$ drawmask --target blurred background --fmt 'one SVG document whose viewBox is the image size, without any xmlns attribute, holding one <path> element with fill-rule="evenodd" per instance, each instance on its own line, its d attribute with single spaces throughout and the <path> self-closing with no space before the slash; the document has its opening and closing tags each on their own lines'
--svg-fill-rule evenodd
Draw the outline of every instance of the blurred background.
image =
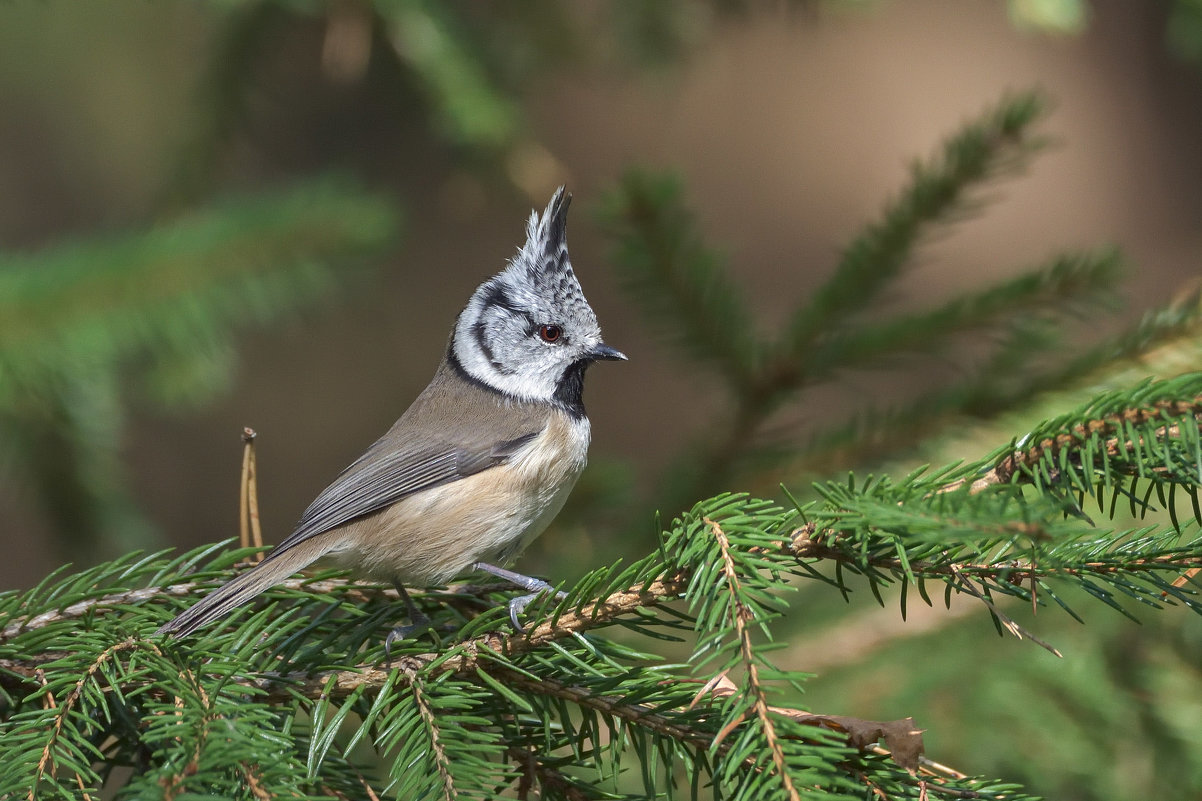
<svg viewBox="0 0 1202 801">
<path fill-rule="evenodd" d="M 680 357 L 622 281 L 603 207 L 632 167 L 674 174 L 699 230 L 754 305 L 756 327 L 771 331 L 832 271 L 841 251 L 907 181 L 908 164 L 1008 92 L 1038 87 L 1053 103 L 1043 131 L 1054 143 L 1020 175 L 987 187 L 977 214 L 931 239 L 885 300 L 890 309 L 921 307 L 1043 261 L 1060 250 L 1117 246 L 1127 267 L 1114 303 L 1087 312 L 1086 330 L 1115 332 L 1177 296 L 1202 270 L 1202 6 L 1192 0 L 923 0 L 864 2 L 457 3 L 290 0 L 179 2 L 41 0 L 0 5 L 0 546 L 0 589 L 30 587 L 65 561 L 81 567 L 135 548 L 188 547 L 236 535 L 242 426 L 258 430 L 260 501 L 267 541 L 278 542 L 321 488 L 393 422 L 433 374 L 455 316 L 477 284 L 500 269 L 521 243 L 525 217 L 562 182 L 575 194 L 569 232 L 574 265 L 607 337 L 632 360 L 590 370 L 586 398 L 595 433 L 590 468 L 565 515 L 522 561 L 522 569 L 566 579 L 651 545 L 655 508 L 670 516 L 684 508 L 665 480 L 700 433 L 726 419 L 730 399 L 693 363 Z M 1157 634 L 1120 622 L 1116 640 L 1081 626 L 1059 633 L 1088 667 L 996 639 L 987 620 L 933 623 L 941 652 L 969 653 L 983 684 L 947 689 L 943 669 L 896 673 L 915 651 L 935 652 L 916 618 L 904 645 L 881 643 L 835 598 L 814 604 L 824 627 L 861 632 L 850 644 L 799 633 L 793 666 L 825 673 L 806 702 L 825 711 L 885 719 L 913 714 L 929 729 L 928 753 L 971 772 L 1018 778 L 1060 798 L 1138 797 L 1151 786 L 1202 787 L 1202 737 L 1183 721 L 1202 710 L 1196 667 L 1187 667 L 1202 630 L 1180 611 Z M 1110 737 L 1062 737 L 1081 715 L 1053 724 L 1013 712 L 1031 685 L 1006 683 L 1018 671 L 1052 683 L 1099 671 L 1125 675 L 1138 710 L 1084 721 Z M 878 377 L 849 373 L 781 412 L 793 429 L 811 431 L 848 409 L 887 405 L 961 365 L 952 357 Z M 731 473 L 700 487 L 779 494 L 775 485 L 811 474 L 800 470 Z M 1162 696 L 1129 655 L 1153 655 L 1168 640 L 1180 644 Z M 1022 432 L 1003 428 L 947 457 L 975 458 Z M 992 715 L 1007 746 L 1029 742 L 1030 752 L 989 753 Z M 866 462 L 830 465 L 829 478 Z"/>
</svg>

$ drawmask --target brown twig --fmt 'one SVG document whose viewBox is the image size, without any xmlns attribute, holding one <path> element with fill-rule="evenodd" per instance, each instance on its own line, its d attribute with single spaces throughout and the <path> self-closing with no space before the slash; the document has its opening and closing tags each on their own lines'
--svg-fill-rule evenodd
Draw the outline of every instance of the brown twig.
<svg viewBox="0 0 1202 801">
<path fill-rule="evenodd" d="M 543 763 L 536 752 L 511 745 L 506 751 L 512 760 L 522 766 L 523 770 L 516 792 L 518 798 L 523 801 L 529 798 L 536 779 L 541 791 L 538 797 L 542 798 L 549 796 L 548 789 L 555 795 L 565 798 L 569 801 L 590 801 L 590 796 L 584 792 L 562 772 Z"/>
<path fill-rule="evenodd" d="M 61 705 L 56 705 L 52 696 L 48 702 L 51 707 L 57 709 L 50 735 L 43 749 L 28 796 L 29 801 L 35 801 L 39 784 L 48 769 L 53 771 L 53 749 L 61 733 L 66 718 L 71 712 L 81 695 L 86 684 L 114 653 L 137 647 L 137 641 L 131 637 L 102 651 L 90 665 L 66 697 Z"/>
<path fill-rule="evenodd" d="M 243 547 L 254 546 L 262 549 L 263 543 L 257 494 L 257 474 L 254 444 L 257 434 L 252 428 L 246 426 L 241 434 L 244 445 L 240 490 L 240 543 Z M 263 555 L 260 550 L 251 558 L 256 564 L 262 560 Z"/>
<path fill-rule="evenodd" d="M 976 494 L 992 486 L 1010 483 L 1019 472 L 1040 462 L 1048 454 L 1054 457 L 1063 449 L 1078 446 L 1086 439 L 1095 435 L 1116 435 L 1107 440 L 1104 450 L 1108 456 L 1114 457 L 1130 450 L 1134 444 L 1117 435 L 1125 424 L 1141 424 L 1169 417 L 1191 416 L 1196 420 L 1202 419 L 1202 396 L 1197 396 L 1191 401 L 1160 401 L 1146 408 L 1132 408 L 1076 426 L 1070 431 L 1047 438 L 1003 458 L 993 469 L 974 479 L 964 478 L 940 488 L 939 493 L 956 491 L 968 486 L 969 494 Z M 1157 439 L 1180 438 L 1179 424 L 1161 426 L 1157 431 Z"/>
<path fill-rule="evenodd" d="M 421 719 L 425 726 L 433 755 L 443 787 L 444 798 L 448 801 L 455 801 L 457 794 L 450 768 L 451 762 L 442 744 L 437 718 L 426 697 L 423 680 L 417 671 L 406 671 L 405 674 Z"/>
<path fill-rule="evenodd" d="M 240 764 L 239 769 L 242 775 L 247 788 L 257 801 L 271 801 L 274 797 L 272 793 L 266 788 L 262 784 L 257 772 L 252 766 L 245 764 Z"/>
<path fill-rule="evenodd" d="M 789 773 L 783 749 L 780 743 L 763 688 L 759 680 L 758 667 L 748 625 L 753 619 L 752 611 L 741 601 L 742 592 L 737 570 L 731 552 L 731 545 L 720 525 L 715 520 L 705 519 L 719 545 L 723 561 L 723 571 L 732 606 L 731 615 L 738 639 L 749 690 L 753 697 L 753 707 L 762 727 L 767 745 L 770 751 L 783 787 L 791 801 L 800 801 L 800 795 Z M 727 732 L 725 728 L 715 739 L 719 743 Z"/>
</svg>

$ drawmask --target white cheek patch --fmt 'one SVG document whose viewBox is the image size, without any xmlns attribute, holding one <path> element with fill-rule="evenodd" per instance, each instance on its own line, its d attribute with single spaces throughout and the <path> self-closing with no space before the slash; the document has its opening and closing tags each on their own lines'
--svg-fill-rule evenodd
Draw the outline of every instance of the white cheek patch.
<svg viewBox="0 0 1202 801">
<path fill-rule="evenodd" d="M 468 312 L 473 311 L 470 306 L 460 318 L 453 342 L 454 355 L 468 375 L 505 394 L 518 399 L 536 401 L 550 401 L 554 396 L 558 376 L 552 371 L 539 370 L 539 364 L 532 364 L 526 369 L 509 372 L 500 371 L 481 346 L 472 328 L 472 323 L 467 322 Z"/>
</svg>

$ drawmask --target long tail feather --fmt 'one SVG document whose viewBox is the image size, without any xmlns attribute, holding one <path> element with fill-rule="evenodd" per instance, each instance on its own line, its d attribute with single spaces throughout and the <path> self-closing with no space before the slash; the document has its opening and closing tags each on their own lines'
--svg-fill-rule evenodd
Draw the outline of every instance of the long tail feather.
<svg viewBox="0 0 1202 801">
<path fill-rule="evenodd" d="M 314 562 L 328 551 L 329 547 L 320 547 L 317 541 L 326 538 L 318 537 L 278 553 L 274 552 L 253 569 L 232 579 L 158 629 L 156 635 L 186 636 L 207 623 L 221 617 Z"/>
</svg>

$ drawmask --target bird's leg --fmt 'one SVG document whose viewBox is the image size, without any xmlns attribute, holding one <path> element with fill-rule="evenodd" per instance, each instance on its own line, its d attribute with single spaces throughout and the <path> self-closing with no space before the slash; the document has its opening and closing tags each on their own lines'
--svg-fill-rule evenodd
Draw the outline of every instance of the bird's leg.
<svg viewBox="0 0 1202 801">
<path fill-rule="evenodd" d="M 428 628 L 431 624 L 430 618 L 420 611 L 400 582 L 393 580 L 393 586 L 397 591 L 401 600 L 405 605 L 410 621 L 410 625 L 397 626 L 390 630 L 384 644 L 386 661 L 390 660 L 390 653 L 391 645 L 396 641 L 405 639 L 415 632 Z"/>
<path fill-rule="evenodd" d="M 518 615 L 537 597 L 548 590 L 552 590 L 553 586 L 546 581 L 482 562 L 475 562 L 472 568 L 487 572 L 527 590 L 528 594 L 511 599 L 508 606 L 511 622 L 515 630 L 520 633 L 525 631 L 518 619 Z M 556 600 L 562 600 L 568 596 L 564 591 L 559 591 L 555 593 Z"/>
</svg>

